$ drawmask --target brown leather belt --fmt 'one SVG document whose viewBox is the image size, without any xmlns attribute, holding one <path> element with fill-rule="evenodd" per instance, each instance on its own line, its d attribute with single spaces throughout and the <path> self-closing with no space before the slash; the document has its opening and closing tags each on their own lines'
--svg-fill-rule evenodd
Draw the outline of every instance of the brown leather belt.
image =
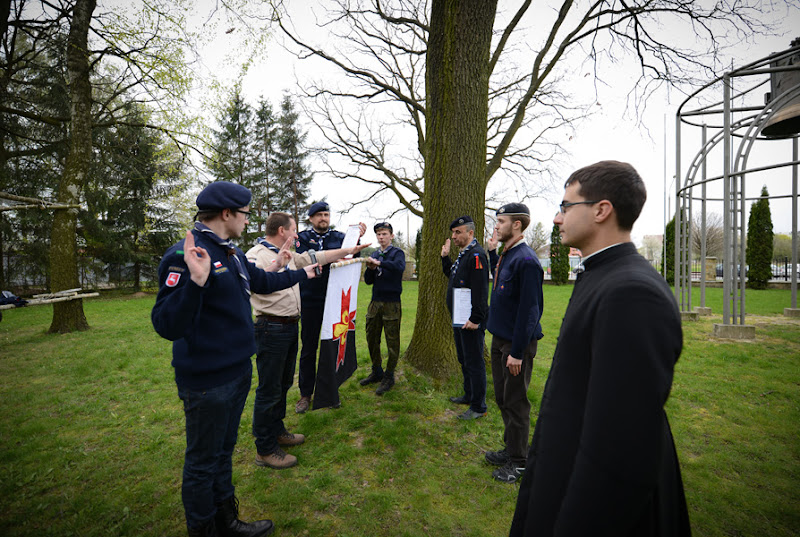
<svg viewBox="0 0 800 537">
<path fill-rule="evenodd" d="M 257 315 L 257 319 L 264 319 L 270 322 L 285 324 L 293 324 L 298 322 L 300 318 L 299 316 L 285 316 L 263 315 Z"/>
</svg>

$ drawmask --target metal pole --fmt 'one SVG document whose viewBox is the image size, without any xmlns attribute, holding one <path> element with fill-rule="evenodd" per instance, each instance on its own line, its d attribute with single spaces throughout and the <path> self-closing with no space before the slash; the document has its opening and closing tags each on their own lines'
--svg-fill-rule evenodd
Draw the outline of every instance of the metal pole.
<svg viewBox="0 0 800 537">
<path fill-rule="evenodd" d="M 798 179 L 798 164 L 794 164 L 792 168 L 792 268 L 791 291 L 791 308 L 797 309 L 797 280 L 798 258 Z M 793 140 L 793 162 L 798 163 L 798 138 L 796 135 Z"/>
<path fill-rule="evenodd" d="M 674 255 L 673 271 L 674 281 L 674 292 L 677 301 L 682 301 L 682 295 L 679 275 L 680 253 L 680 209 L 680 197 L 679 193 L 681 170 L 681 141 L 680 116 L 676 116 L 676 159 L 675 182 L 675 193 L 676 205 L 674 221 L 674 252 L 671 253 Z M 681 304 L 681 310 L 683 310 L 682 303 Z M 681 295 L 679 300 L 679 294 Z"/>
<path fill-rule="evenodd" d="M 707 216 L 706 211 L 706 203 L 707 194 L 706 190 L 707 168 L 707 125 L 704 124 L 702 128 L 702 140 L 704 156 L 702 162 L 702 170 L 701 175 L 703 181 L 701 187 L 701 229 L 700 260 L 701 264 L 700 301 L 700 307 L 704 308 L 706 305 L 706 275 L 707 235 L 706 220 Z"/>
<path fill-rule="evenodd" d="M 731 306 L 731 268 L 734 263 L 734 259 L 731 242 L 732 234 L 730 228 L 731 223 L 730 176 L 730 85 L 727 73 L 723 78 L 723 103 L 724 109 L 723 120 L 724 128 L 723 151 L 723 231 L 724 250 L 723 273 L 723 324 L 730 324 Z"/>
</svg>

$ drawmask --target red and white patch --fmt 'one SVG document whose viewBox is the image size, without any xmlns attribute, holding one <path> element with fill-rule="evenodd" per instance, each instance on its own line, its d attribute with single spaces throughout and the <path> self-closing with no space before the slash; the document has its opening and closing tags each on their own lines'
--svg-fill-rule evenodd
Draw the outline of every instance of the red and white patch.
<svg viewBox="0 0 800 537">
<path fill-rule="evenodd" d="M 222 263 L 219 261 L 217 261 L 213 263 L 213 264 L 215 268 L 218 268 L 222 267 Z"/>
<path fill-rule="evenodd" d="M 176 272 L 170 272 L 166 280 L 166 286 L 171 287 L 175 287 L 178 283 L 180 279 L 181 275 L 180 273 Z"/>
</svg>

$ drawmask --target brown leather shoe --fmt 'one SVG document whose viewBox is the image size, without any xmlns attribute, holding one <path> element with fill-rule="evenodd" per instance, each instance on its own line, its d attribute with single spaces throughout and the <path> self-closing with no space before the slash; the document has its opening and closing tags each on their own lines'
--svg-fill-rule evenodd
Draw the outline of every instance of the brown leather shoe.
<svg viewBox="0 0 800 537">
<path fill-rule="evenodd" d="M 284 469 L 292 467 L 297 464 L 297 457 L 294 456 L 285 452 L 279 447 L 272 453 L 268 455 L 262 455 L 257 453 L 255 460 L 256 465 L 261 466 L 266 466 L 275 469 Z"/>
<path fill-rule="evenodd" d="M 277 441 L 280 446 L 288 446 L 286 447 L 296 446 L 304 443 L 305 439 L 304 435 L 300 433 L 291 433 L 287 431 L 282 434 L 278 436 Z"/>
<path fill-rule="evenodd" d="M 295 408 L 295 412 L 299 414 L 305 413 L 309 409 L 311 402 L 311 398 L 306 396 L 302 396 L 296 404 Z"/>
</svg>

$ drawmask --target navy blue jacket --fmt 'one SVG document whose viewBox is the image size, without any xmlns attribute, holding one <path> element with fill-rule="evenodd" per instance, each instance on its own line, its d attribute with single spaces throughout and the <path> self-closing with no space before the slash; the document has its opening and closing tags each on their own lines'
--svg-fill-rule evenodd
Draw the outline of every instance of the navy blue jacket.
<svg viewBox="0 0 800 537">
<path fill-rule="evenodd" d="M 183 258 L 184 239 L 168 249 L 159 266 L 159 291 L 151 315 L 152 324 L 159 335 L 173 342 L 173 364 L 177 384 L 194 389 L 206 389 L 224 384 L 253 370 L 250 358 L 256 351 L 250 301 L 242 286 L 236 263 L 224 248 L 209 240 L 203 233 L 192 231 L 196 245 L 205 249 L 211 257 L 211 272 L 205 285 L 201 288 L 191 280 L 190 272 Z M 237 248 L 236 254 L 249 274 L 251 292 L 265 294 L 289 287 L 307 278 L 304 270 L 267 273 L 248 261 L 242 251 Z"/>
<path fill-rule="evenodd" d="M 405 269 L 405 253 L 400 249 L 390 245 L 384 254 L 380 254 L 380 249 L 373 252 L 370 257 L 381 260 L 381 266 L 376 269 L 368 268 L 364 274 L 364 280 L 366 284 L 373 285 L 372 294 L 372 300 L 380 302 L 400 302 L 402 290 L 402 276 Z"/>
<path fill-rule="evenodd" d="M 449 256 L 441 257 L 444 275 L 449 278 L 446 297 L 446 305 L 452 316 L 453 288 L 469 288 L 471 292 L 471 303 L 472 309 L 469 320 L 476 325 L 485 325 L 488 314 L 488 284 L 489 266 L 486 254 L 481 245 L 475 245 L 463 255 L 456 270 L 455 274 L 450 274 L 453 263 Z"/>
<path fill-rule="evenodd" d="M 495 273 L 496 278 L 493 285 L 487 329 L 494 335 L 511 342 L 510 354 L 520 360 L 523 350 L 535 339 L 541 339 L 543 335 L 540 322 L 543 306 L 542 284 L 543 280 L 543 270 L 536 254 L 527 244 L 521 243 L 504 253 L 499 274 Z"/>
<path fill-rule="evenodd" d="M 337 249 L 341 248 L 345 237 L 343 233 L 331 229 L 320 238 L 312 228 L 299 232 L 295 250 L 299 255 L 310 250 L 319 251 Z M 330 270 L 330 265 L 327 264 L 322 267 L 322 274 L 314 279 L 301 282 L 300 287 L 301 303 L 315 305 L 319 307 L 323 306 L 325 299 Z M 357 253 L 354 257 L 358 257 Z"/>
</svg>

